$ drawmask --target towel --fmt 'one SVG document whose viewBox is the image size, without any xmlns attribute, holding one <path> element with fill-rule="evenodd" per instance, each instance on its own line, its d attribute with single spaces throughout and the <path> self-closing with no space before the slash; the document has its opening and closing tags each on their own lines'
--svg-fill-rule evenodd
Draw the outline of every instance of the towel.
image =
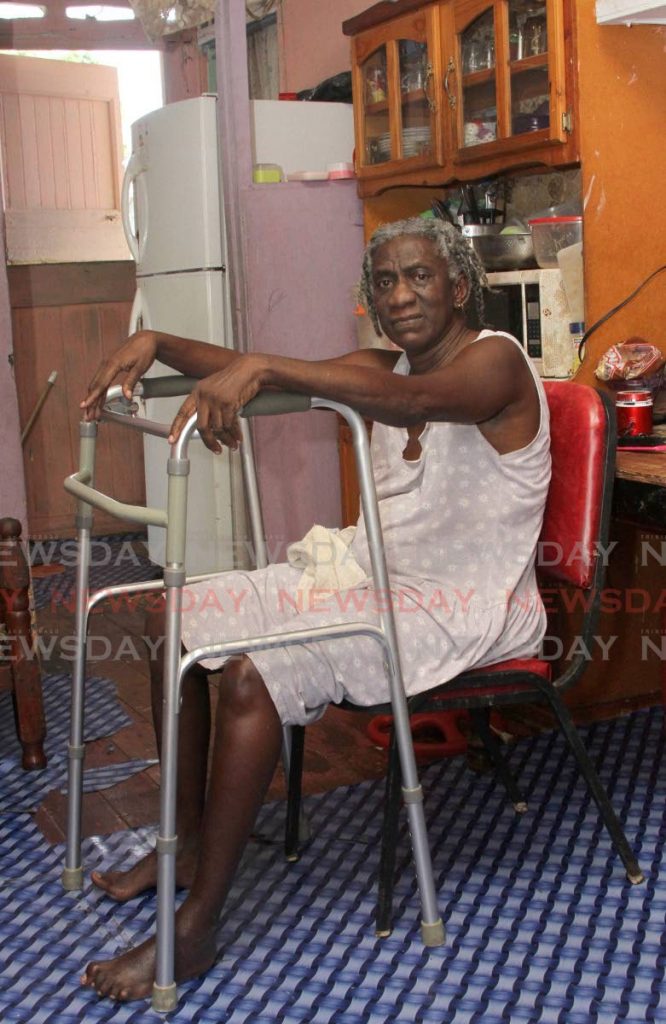
<svg viewBox="0 0 666 1024">
<path fill-rule="evenodd" d="M 354 587 L 367 579 L 367 575 L 357 562 L 350 548 L 357 527 L 351 526 L 341 530 L 331 529 L 315 524 L 303 539 L 290 545 L 287 550 L 287 557 L 290 565 L 304 570 L 299 582 L 299 589 L 308 590 L 313 588 L 338 591 Z"/>
</svg>

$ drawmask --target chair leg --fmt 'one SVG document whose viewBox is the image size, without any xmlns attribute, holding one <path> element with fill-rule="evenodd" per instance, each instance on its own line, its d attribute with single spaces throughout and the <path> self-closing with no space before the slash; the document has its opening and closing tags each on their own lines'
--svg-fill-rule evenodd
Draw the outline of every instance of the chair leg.
<svg viewBox="0 0 666 1024">
<path fill-rule="evenodd" d="M 391 935 L 394 881 L 396 862 L 399 819 L 401 800 L 401 772 L 396 739 L 393 731 L 388 752 L 388 767 L 385 785 L 384 807 L 382 825 L 381 845 L 376 912 L 376 934 L 380 937 Z"/>
<path fill-rule="evenodd" d="M 301 812 L 302 778 L 305 730 L 304 726 L 291 726 L 291 747 L 287 785 L 287 799 L 285 833 L 285 856 L 288 862 L 296 862 L 299 858 L 299 836 Z"/>
<path fill-rule="evenodd" d="M 542 690 L 557 717 L 566 739 L 578 763 L 579 768 L 594 799 L 613 843 L 623 862 L 629 881 L 633 884 L 639 884 L 644 881 L 644 876 L 630 846 L 604 787 L 565 705 L 555 690 L 544 686 Z"/>
<path fill-rule="evenodd" d="M 475 728 L 492 760 L 494 767 L 506 790 L 516 812 L 523 815 L 527 810 L 527 804 L 510 770 L 501 750 L 500 745 L 489 724 L 489 709 L 477 709 L 469 709 L 470 717 Z"/>
</svg>

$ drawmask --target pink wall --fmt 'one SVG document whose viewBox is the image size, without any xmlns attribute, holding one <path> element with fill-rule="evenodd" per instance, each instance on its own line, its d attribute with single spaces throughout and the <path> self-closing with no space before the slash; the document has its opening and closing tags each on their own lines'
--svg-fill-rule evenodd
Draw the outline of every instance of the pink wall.
<svg viewBox="0 0 666 1024">
<path fill-rule="evenodd" d="M 226 212 L 232 323 L 238 348 L 306 358 L 326 358 L 346 352 L 356 344 L 353 289 L 359 275 L 363 242 L 362 207 L 353 181 L 252 185 L 250 119 L 245 51 L 245 9 L 243 0 L 219 4 L 216 26 L 218 86 L 223 188 Z M 331 526 L 340 525 L 341 513 L 336 419 L 332 413 L 315 412 L 255 421 L 255 446 L 266 536 L 274 559 L 278 546 L 300 538 L 315 523 Z M 316 18 L 324 6 L 310 5 L 309 17 Z"/>
<path fill-rule="evenodd" d="M 12 516 L 22 521 L 24 537 L 26 536 L 26 504 L 16 388 L 13 374 L 9 361 L 12 345 L 11 317 L 6 265 L 4 258 L 0 261 L 0 406 L 2 413 L 0 417 L 0 516 Z M 4 214 L 0 204 L 0 238 L 4 239 Z"/>
<path fill-rule="evenodd" d="M 241 192 L 242 227 L 245 238 L 253 240 L 246 253 L 245 277 L 251 345 L 254 350 L 307 359 L 323 359 L 344 354 L 356 346 L 354 289 L 358 279 L 363 249 L 362 207 L 353 181 L 251 186 Z M 255 421 L 255 444 L 267 539 L 273 549 L 302 537 L 314 523 L 333 527 L 341 525 L 340 475 L 337 442 L 337 422 L 334 413 L 319 411 Z"/>
<path fill-rule="evenodd" d="M 298 91 L 315 86 L 321 81 L 339 72 L 350 69 L 350 39 L 343 35 L 341 26 L 343 21 L 360 13 L 371 5 L 369 0 L 337 0 L 333 3 L 326 3 L 321 0 L 289 0 L 278 6 L 280 25 L 280 62 L 281 88 L 285 91 Z"/>
</svg>

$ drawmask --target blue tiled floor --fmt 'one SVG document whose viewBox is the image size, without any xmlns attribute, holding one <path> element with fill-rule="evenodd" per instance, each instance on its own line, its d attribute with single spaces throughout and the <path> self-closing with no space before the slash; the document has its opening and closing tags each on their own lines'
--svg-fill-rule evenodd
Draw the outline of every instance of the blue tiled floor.
<svg viewBox="0 0 666 1024">
<path fill-rule="evenodd" d="M 0 814 L 34 811 L 49 792 L 54 789 L 66 790 L 67 756 L 71 678 L 67 673 L 45 675 L 42 680 L 42 687 L 47 730 L 45 745 L 48 761 L 47 769 L 40 771 L 21 771 L 21 751 L 14 724 L 10 693 L 0 695 Z M 88 741 L 110 735 L 132 722 L 117 700 L 115 686 L 109 679 L 91 677 L 86 680 L 86 707 L 84 739 Z M 95 791 L 109 787 L 142 770 L 155 762 L 134 760 L 129 762 L 84 770 L 83 780 L 84 791 Z"/>
<path fill-rule="evenodd" d="M 94 537 L 91 542 L 89 585 L 91 592 L 113 585 L 153 580 L 161 576 L 161 569 L 152 564 L 142 550 L 140 542 L 144 539 L 142 534 L 127 534 L 119 536 Z M 53 611 L 63 605 L 68 606 L 73 613 L 74 607 L 78 546 L 75 540 L 47 540 L 31 544 L 30 559 L 32 565 L 50 565 L 62 567 L 62 571 L 42 578 L 37 573 L 33 578 L 34 605 L 37 610 L 50 606 Z"/>
<path fill-rule="evenodd" d="M 344 1024 L 501 1024 L 606 1024 L 666 1021 L 665 965 L 666 875 L 664 865 L 664 743 L 661 712 L 653 710 L 587 729 L 587 740 L 648 878 L 644 885 L 631 887 L 559 737 L 549 734 L 517 744 L 511 758 L 529 800 L 528 814 L 517 817 L 493 777 L 471 777 L 462 759 L 450 759 L 425 770 L 426 807 L 447 941 L 444 947 L 427 951 L 420 945 L 417 902 L 407 840 L 403 836 L 393 935 L 378 941 L 373 934 L 373 910 L 382 783 L 366 783 L 310 798 L 306 803 L 314 838 L 297 864 L 286 865 L 281 851 L 284 805 L 266 805 L 257 828 L 265 841 L 251 845 L 242 864 L 220 925 L 220 959 L 207 976 L 181 986 L 179 1008 L 166 1018 L 176 1024 L 262 1024 L 308 1022 Z M 153 930 L 155 898 L 148 895 L 120 907 L 86 884 L 83 894 L 64 894 L 59 884 L 62 850 L 47 847 L 27 814 L 0 817 L 0 941 L 2 960 L 1 1020 L 51 1024 L 79 1021 L 147 1022 L 160 1020 L 146 1001 L 121 1006 L 100 999 L 77 985 L 80 970 L 90 958 L 119 952 Z M 148 833 L 140 830 L 86 841 L 86 870 L 135 857 L 150 842 Z"/>
</svg>

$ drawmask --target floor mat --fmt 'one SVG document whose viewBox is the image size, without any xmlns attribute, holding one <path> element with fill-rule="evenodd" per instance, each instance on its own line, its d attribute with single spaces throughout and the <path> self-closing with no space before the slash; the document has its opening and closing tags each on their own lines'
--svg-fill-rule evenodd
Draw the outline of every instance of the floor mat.
<svg viewBox="0 0 666 1024">
<path fill-rule="evenodd" d="M 70 1024 L 81 1020 L 136 1024 L 165 1020 L 179 1024 L 261 1024 L 309 1022 L 344 1024 L 432 1024 L 612 1024 L 666 1021 L 666 959 L 665 776 L 662 712 L 656 709 L 586 728 L 585 739 L 646 873 L 647 883 L 633 888 L 628 881 L 560 737 L 551 733 L 517 743 L 510 757 L 530 805 L 527 814 L 517 817 L 494 777 L 471 777 L 462 758 L 448 759 L 422 772 L 434 867 L 447 940 L 442 948 L 425 950 L 420 943 L 417 900 L 407 838 L 402 834 L 393 935 L 381 941 L 374 937 L 373 918 L 382 782 L 374 782 L 332 791 L 305 801 L 314 837 L 297 864 L 285 864 L 281 846 L 284 804 L 265 806 L 257 829 L 262 841 L 251 844 L 242 862 L 220 926 L 220 960 L 205 977 L 181 986 L 178 1010 L 160 1019 L 146 1001 L 117 1006 L 78 986 L 80 970 L 91 957 L 114 955 L 152 931 L 156 899 L 150 894 L 120 907 L 88 884 L 82 894 L 64 894 L 59 881 L 63 850 L 47 846 L 27 815 L 0 819 L 0 954 L 2 958 L 0 1020 L 38 1024 Z M 86 870 L 129 860 L 150 843 L 149 833 L 141 829 L 85 842 Z"/>
<path fill-rule="evenodd" d="M 92 538 L 89 586 L 91 592 L 113 585 L 147 581 L 160 578 L 163 570 L 153 564 L 142 551 L 140 542 L 146 540 L 143 533 Z M 34 572 L 32 581 L 35 610 L 49 606 L 56 608 L 65 605 L 74 609 L 78 545 L 76 540 L 47 540 L 34 542 L 30 546 L 30 561 L 33 566 L 47 566 L 62 570 L 43 577 Z"/>
<path fill-rule="evenodd" d="M 7 693 L 0 694 L 0 808 L 2 814 L 35 810 L 47 794 L 54 789 L 65 790 L 67 770 L 67 747 L 69 740 L 69 717 L 71 678 L 69 674 L 46 675 L 42 680 L 44 709 L 47 726 L 45 749 L 48 761 L 47 768 L 41 771 L 25 771 L 21 769 L 21 748 L 16 735 L 11 695 Z M 84 738 L 86 742 L 108 736 L 131 724 L 131 720 L 118 700 L 114 683 L 105 678 L 89 677 L 85 684 L 85 719 Z M 156 762 L 139 760 L 83 770 L 83 789 L 87 792 L 108 788 L 143 770 Z"/>
</svg>

